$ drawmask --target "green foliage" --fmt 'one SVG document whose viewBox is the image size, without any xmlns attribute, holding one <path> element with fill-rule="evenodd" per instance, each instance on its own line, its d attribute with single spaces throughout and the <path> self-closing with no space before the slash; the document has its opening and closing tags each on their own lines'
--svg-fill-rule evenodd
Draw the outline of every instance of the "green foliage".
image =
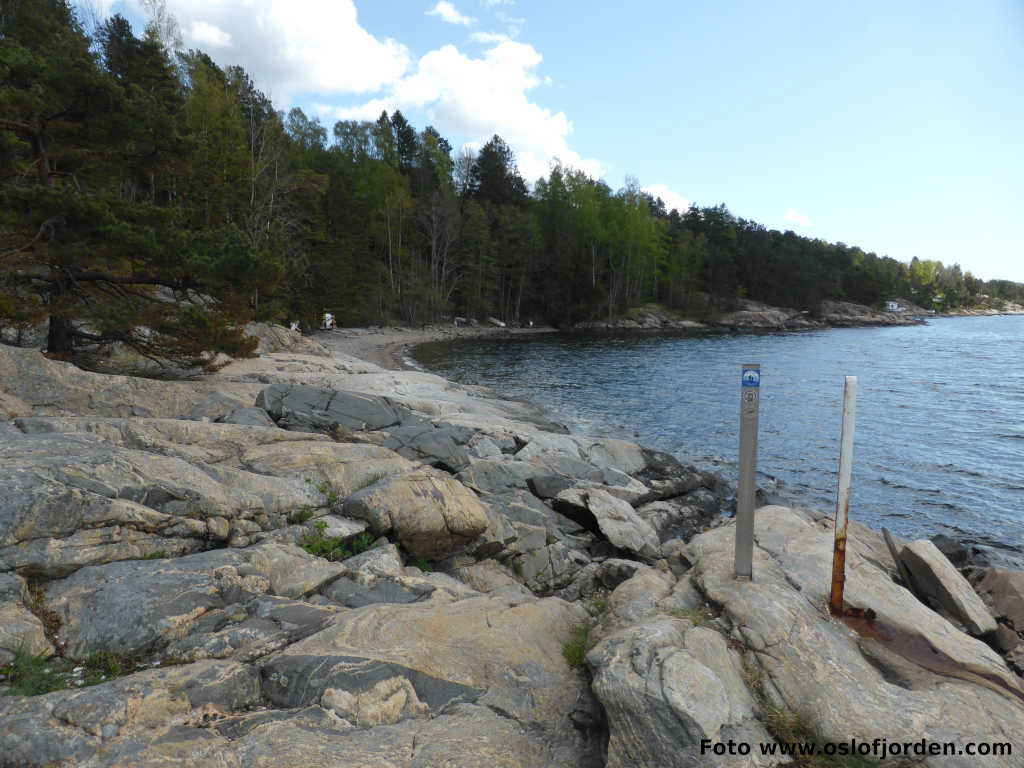
<svg viewBox="0 0 1024 768">
<path fill-rule="evenodd" d="M 584 607 L 592 617 L 599 617 L 607 611 L 609 605 L 608 594 L 603 592 L 594 595 L 584 602 Z"/>
<path fill-rule="evenodd" d="M 325 536 L 327 523 L 319 520 L 297 543 L 309 553 L 333 561 L 341 561 L 367 550 L 371 547 L 376 538 L 370 533 L 365 531 L 349 539 L 338 537 Z"/>
<path fill-rule="evenodd" d="M 165 559 L 167 556 L 166 550 L 161 549 L 150 553 L 139 559 L 150 560 Z"/>
<path fill-rule="evenodd" d="M 570 627 L 570 639 L 563 645 L 562 654 L 570 668 L 577 669 L 583 669 L 586 665 L 586 655 L 591 626 L 590 622 L 580 622 Z"/>
<path fill-rule="evenodd" d="M 763 670 L 745 656 L 742 661 L 744 683 L 753 695 L 758 707 L 760 720 L 768 731 L 778 743 L 799 745 L 812 742 L 820 744 L 826 741 L 814 726 L 813 720 L 808 714 L 778 706 L 768 697 L 764 689 Z M 856 756 L 842 756 L 815 755 L 801 757 L 799 764 L 811 768 L 872 768 L 879 765 L 878 761 Z"/>
<path fill-rule="evenodd" d="M 689 620 L 695 627 L 708 626 L 715 629 L 719 629 L 714 622 L 716 616 L 712 610 L 706 606 L 704 606 L 694 609 L 671 609 L 666 611 L 667 614 L 681 619 Z"/>
<path fill-rule="evenodd" d="M 311 508 L 307 504 L 299 510 L 294 512 L 288 516 L 287 521 L 290 525 L 296 525 L 304 523 L 311 519 L 314 514 Z"/>
<path fill-rule="evenodd" d="M 332 489 L 328 483 L 325 482 L 320 484 L 317 488 L 318 491 L 325 496 L 328 507 L 334 507 L 339 503 L 341 499 L 338 493 Z"/>
<path fill-rule="evenodd" d="M 0 323 L 17 330 L 50 318 L 49 352 L 88 364 L 119 344 L 160 364 L 205 365 L 213 349 L 237 356 L 250 354 L 255 344 L 240 331 L 247 320 L 297 318 L 309 328 L 328 310 L 343 324 L 431 322 L 459 317 L 564 325 L 613 317 L 652 302 L 681 316 L 709 320 L 748 299 L 815 312 L 824 298 L 878 305 L 902 296 L 930 310 L 1024 302 L 1024 285 L 1005 281 L 982 282 L 957 266 L 919 258 L 908 264 L 854 247 L 772 230 L 732 214 L 724 204 L 670 211 L 631 179 L 618 191 L 578 170 L 557 165 L 529 191 L 507 142 L 495 135 L 478 151 L 453 158 L 451 145 L 432 127 L 417 131 L 399 111 L 371 122 L 339 121 L 330 130 L 295 108 L 284 117 L 241 68 L 222 69 L 200 50 L 169 59 L 163 42 L 175 39 L 175 22 L 164 12 L 140 38 L 121 16 L 113 16 L 90 39 L 65 0 L 17 0 L 0 13 Z"/>
<path fill-rule="evenodd" d="M 3 672 L 10 686 L 8 693 L 12 695 L 27 696 L 39 695 L 67 687 L 67 678 L 59 660 L 46 658 L 45 654 L 33 655 L 23 646 L 19 646 L 15 651 L 14 659 L 3 667 Z"/>
<path fill-rule="evenodd" d="M 28 608 L 42 623 L 46 637 L 52 642 L 55 638 L 62 624 L 60 617 L 57 613 L 45 606 L 45 593 L 39 585 L 29 585 L 29 599 Z"/>
<path fill-rule="evenodd" d="M 428 573 L 433 572 L 433 567 L 425 558 L 418 556 L 413 557 L 409 557 L 405 565 L 418 568 L 421 572 Z"/>
<path fill-rule="evenodd" d="M 120 654 L 114 652 L 101 650 L 90 653 L 82 662 L 83 672 L 82 683 L 87 686 L 94 685 L 129 674 L 134 670 L 135 664 Z"/>
</svg>

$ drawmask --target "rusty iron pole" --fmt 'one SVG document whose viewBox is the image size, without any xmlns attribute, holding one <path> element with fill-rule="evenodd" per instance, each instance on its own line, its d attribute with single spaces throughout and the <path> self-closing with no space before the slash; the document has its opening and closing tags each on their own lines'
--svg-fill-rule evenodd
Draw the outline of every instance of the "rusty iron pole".
<svg viewBox="0 0 1024 768">
<path fill-rule="evenodd" d="M 839 477 L 835 521 L 835 530 L 833 562 L 829 611 L 834 616 L 839 617 L 843 616 L 847 533 L 850 497 L 850 483 L 851 479 L 857 380 L 855 376 L 846 376 L 843 403 Z"/>
<path fill-rule="evenodd" d="M 754 512 L 760 377 L 760 364 L 744 364 L 742 368 L 741 385 L 740 432 L 739 462 L 737 492 L 737 509 L 735 535 L 734 578 L 751 581 L 754 531 Z"/>
</svg>

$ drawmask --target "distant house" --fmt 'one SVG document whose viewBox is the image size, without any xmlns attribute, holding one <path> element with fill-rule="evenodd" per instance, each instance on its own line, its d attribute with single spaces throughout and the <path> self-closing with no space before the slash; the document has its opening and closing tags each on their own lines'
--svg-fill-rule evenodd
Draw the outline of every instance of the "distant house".
<svg viewBox="0 0 1024 768">
<path fill-rule="evenodd" d="M 887 312 L 894 312 L 898 313 L 904 311 L 904 307 L 896 300 L 887 300 L 885 308 Z"/>
</svg>

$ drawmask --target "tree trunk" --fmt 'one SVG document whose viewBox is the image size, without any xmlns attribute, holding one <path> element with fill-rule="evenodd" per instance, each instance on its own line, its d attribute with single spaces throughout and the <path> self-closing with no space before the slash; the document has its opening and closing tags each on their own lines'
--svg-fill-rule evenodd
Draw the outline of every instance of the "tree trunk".
<svg viewBox="0 0 1024 768">
<path fill-rule="evenodd" d="M 61 315 L 51 313 L 49 319 L 49 326 L 47 342 L 47 349 L 49 353 L 62 356 L 69 356 L 73 350 L 73 340 L 71 322 Z"/>
</svg>

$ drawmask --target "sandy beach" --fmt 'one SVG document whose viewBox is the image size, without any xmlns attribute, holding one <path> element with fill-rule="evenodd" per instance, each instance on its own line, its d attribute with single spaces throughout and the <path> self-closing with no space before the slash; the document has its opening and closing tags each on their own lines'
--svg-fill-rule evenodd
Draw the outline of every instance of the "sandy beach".
<svg viewBox="0 0 1024 768">
<path fill-rule="evenodd" d="M 406 362 L 406 355 L 410 347 L 433 341 L 445 341 L 478 336 L 516 336 L 552 333 L 556 330 L 549 327 L 525 328 L 501 328 L 490 326 L 468 326 L 431 325 L 417 329 L 401 327 L 359 328 L 340 328 L 332 330 L 318 330 L 309 336 L 334 352 L 352 356 L 391 370 L 406 370 L 414 368 Z"/>
</svg>

